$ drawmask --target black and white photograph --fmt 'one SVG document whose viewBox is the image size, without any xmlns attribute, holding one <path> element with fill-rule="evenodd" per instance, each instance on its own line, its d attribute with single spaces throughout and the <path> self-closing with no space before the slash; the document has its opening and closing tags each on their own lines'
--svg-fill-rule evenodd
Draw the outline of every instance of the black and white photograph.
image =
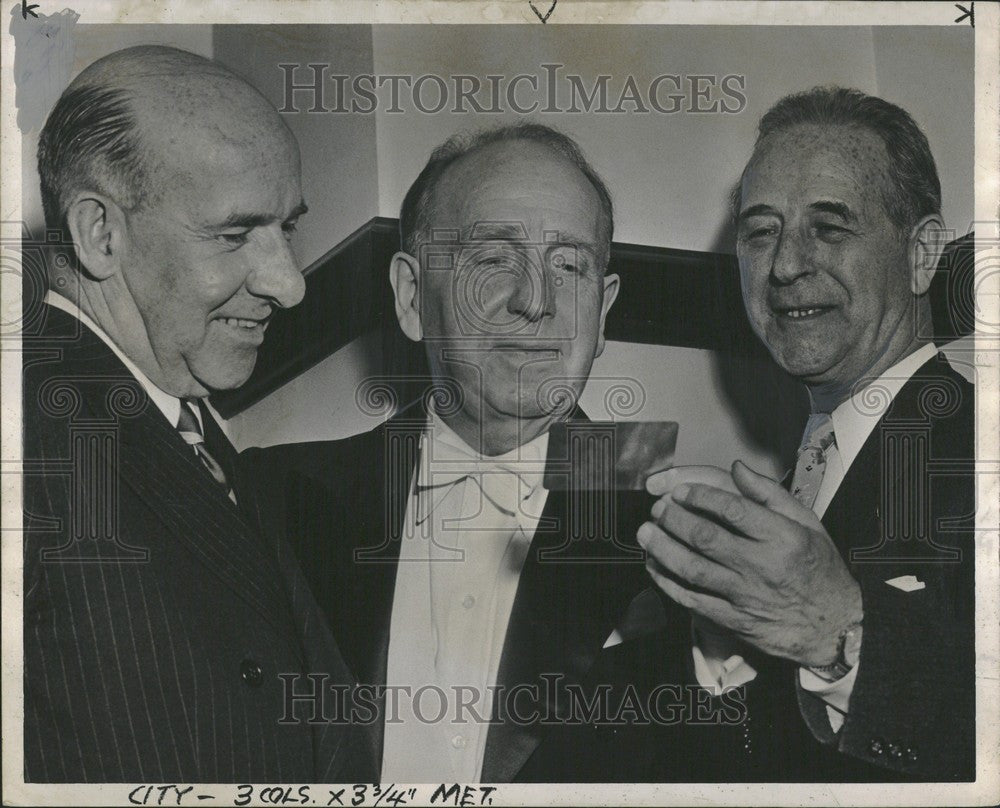
<svg viewBox="0 0 1000 808">
<path fill-rule="evenodd" d="M 51 3 L 7 0 L 2 41 L 2 439 L 3 801 L 5 805 L 995 805 L 1000 788 L 1000 5 L 977 3 L 476 1 Z"/>
</svg>

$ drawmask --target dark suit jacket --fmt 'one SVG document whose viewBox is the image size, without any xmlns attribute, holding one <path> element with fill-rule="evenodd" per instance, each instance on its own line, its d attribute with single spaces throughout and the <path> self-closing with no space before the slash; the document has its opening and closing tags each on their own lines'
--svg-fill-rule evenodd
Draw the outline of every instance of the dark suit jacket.
<svg viewBox="0 0 1000 808">
<path fill-rule="evenodd" d="M 281 673 L 324 672 L 336 683 L 353 681 L 290 550 L 260 531 L 254 505 L 238 477 L 233 449 L 209 416 L 205 433 L 236 489 L 241 508 L 233 504 L 120 361 L 95 334 L 64 312 L 48 306 L 39 336 L 25 338 L 24 381 L 24 613 L 25 779 L 44 782 L 177 782 L 350 781 L 373 776 L 373 763 L 355 727 L 279 722 L 286 708 Z"/>
<path fill-rule="evenodd" d="M 498 707 L 488 734 L 482 776 L 484 782 L 533 781 L 646 781 L 663 776 L 662 760 L 671 761 L 668 779 L 685 779 L 684 750 L 670 748 L 676 738 L 677 704 L 685 695 L 661 694 L 659 715 L 668 719 L 663 723 L 621 710 L 633 691 L 642 703 L 659 683 L 680 683 L 691 631 L 679 611 L 675 622 L 650 582 L 635 535 L 653 500 L 643 493 L 620 494 L 611 502 L 580 491 L 551 490 L 521 573 L 499 667 L 497 685 L 506 692 L 519 685 L 537 686 L 539 695 L 523 690 L 512 709 L 529 721 L 513 720 Z M 299 444 L 247 451 L 242 455 L 260 486 L 266 513 L 277 521 L 274 529 L 287 532 L 321 605 L 326 609 L 347 660 L 363 684 L 385 685 L 390 622 L 402 527 L 412 475 L 416 467 L 424 418 L 403 415 L 368 433 L 340 441 Z M 603 644 L 634 602 L 652 616 L 625 642 L 603 650 Z M 574 710 L 569 693 L 575 686 L 587 701 L 608 699 L 593 715 Z M 573 536 L 608 535 L 603 525 L 616 524 L 619 543 L 600 538 L 568 540 Z M 381 758 L 382 724 L 377 721 L 377 744 Z M 546 681 L 556 681 L 556 689 L 546 688 Z"/>
<path fill-rule="evenodd" d="M 797 666 L 770 657 L 753 660 L 760 674 L 747 690 L 748 719 L 719 731 L 694 736 L 709 779 L 819 781 L 974 780 L 975 709 L 974 690 L 974 389 L 939 355 L 927 363 L 903 386 L 855 459 L 822 520 L 863 590 L 864 626 L 860 665 L 844 727 L 834 735 L 822 700 L 798 687 Z M 885 582 L 911 574 L 926 586 L 907 593 Z M 878 407 L 877 390 L 868 402 Z"/>
</svg>

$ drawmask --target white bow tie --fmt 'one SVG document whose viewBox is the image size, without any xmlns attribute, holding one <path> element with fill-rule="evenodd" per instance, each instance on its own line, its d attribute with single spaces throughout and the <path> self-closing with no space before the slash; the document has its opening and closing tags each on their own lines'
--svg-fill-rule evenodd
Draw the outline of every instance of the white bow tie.
<svg viewBox="0 0 1000 808">
<path fill-rule="evenodd" d="M 535 481 L 530 480 L 523 470 L 518 470 L 508 463 L 470 462 L 435 463 L 433 468 L 428 470 L 429 481 L 423 476 L 414 488 L 419 498 L 417 524 L 424 522 L 434 508 L 453 486 L 467 480 L 477 485 L 486 499 L 507 516 L 516 516 L 519 512 L 519 503 L 529 499 L 541 483 L 540 475 L 534 473 Z"/>
<path fill-rule="evenodd" d="M 453 486 L 465 480 L 474 481 L 488 501 L 502 513 L 508 516 L 519 516 L 521 503 L 531 497 L 541 484 L 544 474 L 544 459 L 534 459 L 538 453 L 524 447 L 494 458 L 478 455 L 451 432 L 438 428 L 425 436 L 421 450 L 420 469 L 415 489 L 418 499 L 417 522 L 422 524 Z"/>
</svg>

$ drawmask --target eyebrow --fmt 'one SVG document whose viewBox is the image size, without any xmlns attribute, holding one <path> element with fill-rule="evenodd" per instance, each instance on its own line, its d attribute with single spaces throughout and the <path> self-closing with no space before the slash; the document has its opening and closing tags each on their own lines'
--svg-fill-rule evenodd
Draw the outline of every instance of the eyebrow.
<svg viewBox="0 0 1000 808">
<path fill-rule="evenodd" d="M 461 241 L 466 242 L 495 241 L 508 241 L 518 243 L 533 243 L 532 239 L 528 237 L 525 227 L 519 223 L 498 223 L 477 223 L 464 229 L 461 233 Z M 555 247 L 569 246 L 585 250 L 596 256 L 598 252 L 597 245 L 579 236 L 566 232 L 559 232 L 555 241 L 545 241 L 540 246 L 547 252 Z"/>
<path fill-rule="evenodd" d="M 490 222 L 477 222 L 472 225 L 463 229 L 461 233 L 461 240 L 466 242 L 477 241 L 501 240 L 514 241 L 528 241 L 527 229 L 522 225 L 518 223 Z"/>
<path fill-rule="evenodd" d="M 846 221 L 852 221 L 856 218 L 850 208 L 845 203 L 825 200 L 821 200 L 808 205 L 811 211 L 831 214 L 839 217 Z M 778 215 L 777 211 L 769 205 L 763 204 L 756 204 L 740 212 L 738 219 L 741 223 L 751 217 L 761 215 Z"/>
<path fill-rule="evenodd" d="M 217 225 L 216 229 L 224 229 L 236 227 L 250 228 L 270 224 L 278 220 L 272 213 L 247 213 L 233 212 L 224 221 Z M 297 218 L 308 211 L 308 206 L 301 200 L 283 221 L 289 221 Z"/>
<path fill-rule="evenodd" d="M 810 204 L 809 208 L 814 211 L 827 213 L 837 216 L 846 221 L 853 221 L 855 218 L 854 214 L 846 204 L 839 202 L 821 200 Z"/>
<path fill-rule="evenodd" d="M 739 222 L 742 222 L 751 217 L 761 215 L 777 215 L 777 211 L 769 205 L 763 204 L 757 204 L 747 208 L 740 212 L 738 218 Z"/>
</svg>

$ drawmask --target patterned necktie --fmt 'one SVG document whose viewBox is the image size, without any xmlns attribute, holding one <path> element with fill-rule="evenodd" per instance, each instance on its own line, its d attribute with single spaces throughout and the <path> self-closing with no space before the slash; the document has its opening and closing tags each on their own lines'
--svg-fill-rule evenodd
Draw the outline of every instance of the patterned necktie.
<svg viewBox="0 0 1000 808">
<path fill-rule="evenodd" d="M 235 503 L 236 501 L 235 495 L 226 477 L 225 472 L 206 447 L 204 437 L 192 404 L 189 400 L 182 399 L 177 428 L 181 436 L 188 445 L 192 446 L 199 457 L 214 479 L 230 499 Z"/>
<path fill-rule="evenodd" d="M 804 440 L 799 452 L 790 490 L 794 497 L 807 508 L 812 509 L 817 497 L 826 468 L 826 450 L 835 443 L 834 429 L 831 416 L 826 413 L 814 413 L 810 417 L 806 427 Z"/>
</svg>

